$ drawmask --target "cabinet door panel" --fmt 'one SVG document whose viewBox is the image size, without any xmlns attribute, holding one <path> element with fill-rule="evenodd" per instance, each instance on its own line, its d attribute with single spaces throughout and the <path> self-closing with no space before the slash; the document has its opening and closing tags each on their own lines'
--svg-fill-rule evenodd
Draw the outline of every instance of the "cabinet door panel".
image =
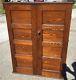
<svg viewBox="0 0 76 80">
<path fill-rule="evenodd" d="M 43 63 L 45 64 L 49 64 L 55 66 L 56 66 L 60 65 L 61 61 L 61 59 L 50 58 L 44 57 L 43 58 Z"/>
<path fill-rule="evenodd" d="M 16 72 L 24 74 L 33 74 L 33 69 L 31 68 L 20 67 L 16 67 Z"/>
<path fill-rule="evenodd" d="M 65 10 L 61 10 L 63 9 L 59 8 L 59 11 L 55 6 L 54 4 L 53 7 L 51 6 L 53 8 L 50 8 L 50 5 L 46 6 L 47 5 L 42 6 L 44 5 L 40 5 L 38 9 L 38 16 L 41 16 L 39 17 L 38 18 L 38 31 L 42 31 L 40 33 L 40 35 L 38 35 L 38 38 L 40 38 L 40 41 L 38 41 L 41 48 L 40 50 L 39 48 L 39 52 L 40 56 L 39 59 L 40 59 L 42 63 L 41 66 L 43 66 L 39 69 L 42 69 L 42 75 L 44 76 L 53 77 L 57 77 L 57 78 L 61 77 L 62 63 L 62 58 L 63 42 L 64 35 L 65 25 Z"/>
<path fill-rule="evenodd" d="M 31 29 L 13 29 L 14 37 L 15 39 L 26 40 L 31 40 Z"/>
<path fill-rule="evenodd" d="M 8 28 L 10 40 L 11 50 L 12 55 L 13 69 L 14 72 L 24 73 L 29 74 L 33 74 L 35 71 L 36 73 L 36 71 L 35 67 L 34 67 L 36 63 L 35 61 L 34 54 L 36 54 L 36 38 L 35 40 L 36 36 L 36 27 L 35 29 L 36 25 L 36 20 L 35 23 L 32 21 L 36 19 L 35 14 L 36 14 L 34 9 L 36 8 L 29 4 L 28 5 L 22 4 L 13 4 L 9 5 L 5 4 L 7 18 Z M 34 58 L 34 62 L 33 60 Z M 32 57 L 29 57 L 30 56 Z"/>
<path fill-rule="evenodd" d="M 32 29 L 31 24 L 19 23 L 12 23 L 11 25 L 13 29 Z"/>
<path fill-rule="evenodd" d="M 32 45 L 22 45 L 18 44 L 18 46 L 16 43 L 15 48 L 16 54 L 27 54 L 32 55 Z"/>
<path fill-rule="evenodd" d="M 48 10 L 50 11 L 46 10 L 48 11 L 43 11 L 43 24 L 64 24 L 64 22 L 65 12 L 63 11 L 52 11 Z"/>
<path fill-rule="evenodd" d="M 48 57 L 61 58 L 62 47 L 57 47 L 47 46 L 43 46 L 43 51 L 44 55 L 42 55 Z"/>
<path fill-rule="evenodd" d="M 49 43 L 48 41 L 44 41 L 43 44 L 43 56 L 56 58 L 61 58 L 62 48 L 63 47 L 61 43 L 52 43 L 54 42 Z"/>
<path fill-rule="evenodd" d="M 42 27 L 42 29 L 47 30 L 60 31 L 64 31 L 64 25 L 58 24 L 43 24 Z"/>
<path fill-rule="evenodd" d="M 62 76 L 60 72 L 49 71 L 47 70 L 42 70 L 42 75 L 44 76 L 57 78 L 62 78 Z"/>
<path fill-rule="evenodd" d="M 60 66 L 62 65 L 54 66 L 50 64 L 47 64 L 43 63 L 43 69 L 48 70 L 59 71 L 61 70 L 61 67 Z"/>
<path fill-rule="evenodd" d="M 12 22 L 17 23 L 21 24 L 19 23 L 23 24 L 21 23 L 27 24 L 31 24 L 31 13 L 28 9 L 28 11 L 18 11 L 20 10 L 11 12 L 12 18 Z"/>
<path fill-rule="evenodd" d="M 43 16 L 42 19 L 42 25 L 43 35 L 42 33 L 43 37 L 42 45 L 43 47 L 43 58 L 42 62 L 43 60 L 43 65 L 42 65 L 45 70 L 47 71 L 48 69 L 54 71 L 60 71 L 61 69 L 61 59 L 62 55 L 63 43 L 63 37 L 65 25 L 64 27 L 65 18 L 64 20 L 65 16 L 65 11 L 59 11 L 61 10 L 56 11 L 58 10 L 54 11 L 56 10 L 48 10 L 50 11 L 46 10 L 46 11 L 42 11 Z M 46 73 L 50 73 L 52 72 L 48 72 Z M 57 69 L 56 67 L 57 65 Z"/>
<path fill-rule="evenodd" d="M 33 66 L 32 62 L 33 58 L 32 60 L 32 55 L 15 55 L 15 56 L 17 63 L 17 67 L 32 67 Z"/>
<path fill-rule="evenodd" d="M 49 29 L 50 30 L 45 29 L 47 30 L 43 30 L 43 39 L 44 41 L 57 42 L 62 42 L 63 40 L 63 32 L 59 31 L 52 31 Z"/>
<path fill-rule="evenodd" d="M 37 34 L 36 36 L 37 30 L 36 32 L 37 28 L 36 29 L 37 25 L 37 20 L 35 20 L 37 17 L 36 11 L 36 7 L 33 7 L 37 5 L 28 5 L 23 4 L 23 5 L 21 4 L 22 7 L 21 8 L 19 4 L 19 8 L 18 5 L 14 5 L 18 8 L 15 10 L 16 9 L 12 6 L 9 7 L 13 7 L 9 9 L 11 9 L 11 14 L 12 18 L 11 16 L 12 24 L 11 24 L 13 35 L 13 41 L 15 53 L 13 54 L 19 55 L 23 55 L 26 57 L 23 59 L 21 58 L 17 59 L 19 58 L 15 58 L 16 60 L 16 65 L 17 63 L 16 67 L 21 67 L 19 71 L 19 68 L 16 68 L 16 72 L 26 73 L 31 74 L 29 73 L 38 74 L 37 71 L 37 60 L 38 62 L 37 54 L 38 50 L 37 52 Z M 32 61 L 29 62 L 29 60 L 30 58 L 26 60 L 26 59 L 29 54 L 32 58 Z M 27 65 L 27 68 L 22 68 L 25 67 L 26 67 Z M 30 65 L 30 69 L 28 68 Z M 25 5 L 25 8 L 23 8 L 24 6 Z M 26 62 L 27 60 L 27 64 Z M 27 71 L 29 72 L 26 72 Z"/>
<path fill-rule="evenodd" d="M 32 22 L 31 24 L 32 20 L 32 17 L 31 19 L 32 14 L 30 13 L 33 11 L 29 10 L 25 10 L 21 11 L 19 10 L 15 11 L 16 10 L 12 11 L 11 10 L 12 19 L 11 17 L 12 21 L 12 26 L 11 24 L 13 33 L 13 39 L 15 40 L 13 40 L 15 51 L 16 66 L 16 67 L 21 67 L 20 70 L 17 68 L 16 71 L 18 72 L 22 72 L 22 73 L 26 72 L 27 73 L 26 71 L 28 71 L 28 74 L 33 73 L 32 71 L 33 70 L 33 63 L 32 65 L 33 61 L 32 48 L 33 47 L 32 38 Z M 30 67 L 32 70 L 29 69 Z"/>
</svg>

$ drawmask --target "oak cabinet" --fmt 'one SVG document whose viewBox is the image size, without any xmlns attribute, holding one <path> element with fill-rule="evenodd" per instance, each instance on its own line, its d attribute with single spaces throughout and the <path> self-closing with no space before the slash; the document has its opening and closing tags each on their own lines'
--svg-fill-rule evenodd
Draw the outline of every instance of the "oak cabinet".
<svg viewBox="0 0 76 80">
<path fill-rule="evenodd" d="M 45 2 L 37 3 L 11 3 L 7 2 L 3 4 L 6 12 L 7 21 L 9 36 L 11 51 L 13 67 L 13 72 L 28 74 L 40 75 L 48 77 L 61 78 L 62 78 L 61 70 L 62 72 L 63 68 L 62 70 L 62 64 L 66 63 L 67 48 L 68 44 L 68 40 L 70 25 L 71 16 L 72 4 L 71 2 L 63 3 L 43 3 Z"/>
</svg>

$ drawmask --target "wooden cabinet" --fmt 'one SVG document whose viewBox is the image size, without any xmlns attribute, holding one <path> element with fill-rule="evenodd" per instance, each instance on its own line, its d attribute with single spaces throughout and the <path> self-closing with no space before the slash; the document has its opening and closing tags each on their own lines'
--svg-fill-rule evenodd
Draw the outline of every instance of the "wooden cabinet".
<svg viewBox="0 0 76 80">
<path fill-rule="evenodd" d="M 55 3 L 43 3 L 45 2 L 37 3 L 11 3 L 7 2 L 3 4 L 6 11 L 7 22 L 8 26 L 9 37 L 11 50 L 12 58 L 13 68 L 13 72 L 28 74 L 40 75 L 50 77 L 58 78 L 62 78 L 61 70 L 62 72 L 63 68 L 62 70 L 62 64 L 66 63 L 67 48 L 68 44 L 68 39 L 70 26 L 71 12 L 72 8 L 72 4 L 71 2 Z"/>
</svg>

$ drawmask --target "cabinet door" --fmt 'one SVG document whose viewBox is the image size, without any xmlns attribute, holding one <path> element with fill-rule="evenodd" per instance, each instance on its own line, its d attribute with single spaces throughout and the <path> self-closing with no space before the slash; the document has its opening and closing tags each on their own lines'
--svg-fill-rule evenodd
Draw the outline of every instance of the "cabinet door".
<svg viewBox="0 0 76 80">
<path fill-rule="evenodd" d="M 37 41 L 36 36 L 36 19 L 35 21 L 36 17 L 36 10 L 35 12 L 36 8 L 34 6 L 25 4 L 5 4 L 4 6 L 6 10 L 7 19 L 8 27 L 9 36 L 10 40 L 11 48 L 12 57 L 13 65 L 13 71 L 16 72 L 21 73 L 32 74 L 36 74 L 37 70 L 36 72 L 37 65 L 35 64 L 37 64 L 36 59 L 37 59 L 36 52 L 37 48 L 36 45 Z"/>
<path fill-rule="evenodd" d="M 67 45 L 65 45 L 65 43 L 67 44 L 68 42 L 68 35 L 67 35 L 69 32 L 69 25 L 66 25 L 68 26 L 65 25 L 70 23 L 70 19 L 68 21 L 68 18 L 70 18 L 70 11 L 69 9 L 68 11 L 66 5 L 59 4 L 58 3 L 56 7 L 56 4 L 48 4 L 46 5 L 39 5 L 38 8 L 38 22 L 37 20 L 38 24 L 37 27 L 39 28 L 37 29 L 38 35 L 38 42 L 39 46 L 38 44 L 39 54 L 38 52 L 39 56 L 39 60 L 40 58 L 39 64 L 41 64 L 41 66 L 39 66 L 39 68 L 41 71 L 41 75 L 51 77 L 60 78 L 62 77 L 61 72 L 62 68 L 62 64 L 65 63 L 66 59 L 66 51 L 68 51 L 64 49 L 67 49 Z M 69 16 L 67 16 L 67 12 L 68 14 Z M 68 5 L 69 7 L 71 6 L 69 5 Z M 63 37 L 67 36 L 66 37 L 66 38 Z M 67 18 L 67 22 L 66 20 Z"/>
</svg>

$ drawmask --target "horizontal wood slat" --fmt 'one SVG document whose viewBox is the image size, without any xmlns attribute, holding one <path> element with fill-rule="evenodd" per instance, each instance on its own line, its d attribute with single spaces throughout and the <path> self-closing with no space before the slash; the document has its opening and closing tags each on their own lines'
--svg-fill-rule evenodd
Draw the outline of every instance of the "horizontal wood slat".
<svg viewBox="0 0 76 80">
<path fill-rule="evenodd" d="M 33 69 L 31 68 L 20 67 L 16 67 L 16 72 L 24 74 L 33 74 Z"/>
<path fill-rule="evenodd" d="M 60 65 L 57 66 L 54 66 L 50 64 L 45 64 L 45 63 L 43 63 L 43 69 L 45 69 L 45 70 L 54 70 L 54 71 L 59 71 L 63 68 L 60 67 Z M 53 63 L 52 64 L 53 64 Z"/>
<path fill-rule="evenodd" d="M 64 24 L 64 21 L 65 15 L 64 11 L 50 11 L 46 10 L 48 11 L 43 11 L 43 24 Z M 50 16 L 50 14 L 51 14 L 51 15 Z"/>
<path fill-rule="evenodd" d="M 54 42 L 52 41 L 56 42 L 60 41 L 61 43 L 63 40 L 63 32 L 59 31 L 51 31 L 48 29 L 49 30 L 45 29 L 47 30 L 43 30 L 43 40 L 46 41 L 50 41 Z"/>
<path fill-rule="evenodd" d="M 45 47 L 45 46 L 48 47 L 48 46 L 55 47 L 63 47 L 63 43 L 61 42 L 55 42 L 47 41 L 43 41 L 42 45 Z"/>
<path fill-rule="evenodd" d="M 61 12 L 65 11 L 66 9 L 67 4 L 61 5 L 63 4 L 45 4 L 47 5 L 43 4 L 45 5 L 40 5 L 40 10 L 46 11 L 47 10 L 51 11 L 52 10 L 57 10 L 55 11 L 59 10 Z"/>
<path fill-rule="evenodd" d="M 21 23 L 26 24 L 31 24 L 31 11 L 11 11 L 12 18 L 12 22 L 15 23 L 20 23 L 23 24 Z"/>
<path fill-rule="evenodd" d="M 14 39 L 13 42 L 15 44 L 26 45 L 32 46 L 32 41 L 30 40 L 22 40 Z"/>
<path fill-rule="evenodd" d="M 31 8 L 31 5 L 19 4 L 7 4 L 9 5 L 5 4 L 4 6 L 6 10 L 27 10 L 25 11 L 29 10 L 33 10 Z M 25 8 L 25 6 L 26 6 L 26 7 Z M 8 7 L 9 7 L 9 8 L 8 9 Z"/>
<path fill-rule="evenodd" d="M 43 30 L 47 30 L 56 31 L 63 31 L 65 27 L 64 25 L 52 24 L 43 24 L 42 27 Z"/>
<path fill-rule="evenodd" d="M 16 54 L 25 54 L 32 55 L 32 46 L 28 45 L 24 45 L 18 44 L 19 45 L 15 45 L 15 50 Z"/>
<path fill-rule="evenodd" d="M 14 37 L 15 39 L 26 40 L 31 40 L 32 39 L 31 36 L 31 30 L 29 29 L 13 29 Z"/>
<path fill-rule="evenodd" d="M 21 23 L 12 23 L 11 26 L 13 29 L 24 29 L 29 30 L 27 29 L 32 29 L 32 28 L 31 24 L 27 24 L 23 23 L 25 24 Z"/>
<path fill-rule="evenodd" d="M 57 47 L 49 45 L 51 46 L 49 46 L 45 45 L 47 46 L 43 46 L 43 56 L 49 57 L 60 58 L 61 58 L 62 48 L 63 47 Z"/>
<path fill-rule="evenodd" d="M 48 76 L 46 77 L 58 78 L 62 78 L 62 76 L 60 72 L 56 72 L 44 70 L 42 72 L 42 76 L 46 76 L 44 77 Z"/>
<path fill-rule="evenodd" d="M 59 66 L 61 63 L 61 59 L 57 58 L 58 59 L 50 57 L 44 57 L 43 55 L 43 64 L 47 64 L 55 66 Z"/>
<path fill-rule="evenodd" d="M 32 60 L 32 55 L 17 55 L 15 56 L 17 63 L 17 67 L 33 67 Z"/>
<path fill-rule="evenodd" d="M 33 57 L 32 59 L 32 55 L 28 55 L 20 54 L 15 54 L 15 58 L 28 60 L 31 61 L 32 61 Z"/>
</svg>

